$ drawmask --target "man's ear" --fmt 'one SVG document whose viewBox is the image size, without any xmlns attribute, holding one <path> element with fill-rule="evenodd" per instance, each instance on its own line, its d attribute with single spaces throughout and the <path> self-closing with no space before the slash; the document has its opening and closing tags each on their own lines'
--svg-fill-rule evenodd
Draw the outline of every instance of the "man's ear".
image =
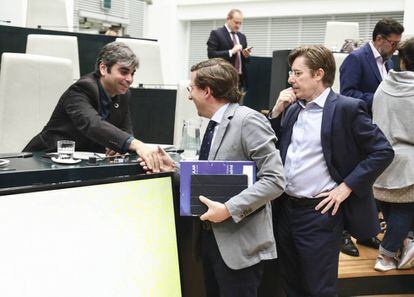
<svg viewBox="0 0 414 297">
<path fill-rule="evenodd" d="M 204 90 L 206 97 L 207 98 L 211 97 L 212 95 L 210 87 L 207 86 Z"/>
<path fill-rule="evenodd" d="M 99 65 L 99 70 L 102 77 L 104 75 L 107 74 L 107 66 L 103 63 L 101 62 Z"/>
<path fill-rule="evenodd" d="M 314 78 L 315 76 L 318 80 L 322 80 L 325 74 L 323 69 L 321 68 L 317 69 L 314 73 Z"/>
</svg>

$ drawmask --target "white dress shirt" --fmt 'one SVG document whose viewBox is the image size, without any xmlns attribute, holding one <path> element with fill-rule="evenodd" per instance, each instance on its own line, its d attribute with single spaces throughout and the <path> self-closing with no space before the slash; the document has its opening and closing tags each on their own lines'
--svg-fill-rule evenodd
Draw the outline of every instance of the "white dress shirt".
<svg viewBox="0 0 414 297">
<path fill-rule="evenodd" d="M 288 148 L 285 163 L 286 193 L 291 196 L 301 198 L 314 198 L 315 195 L 325 191 L 331 190 L 337 186 L 330 175 L 323 154 L 321 142 L 321 129 L 323 110 L 326 100 L 331 89 L 327 88 L 322 94 L 312 101 L 306 104 L 301 101 L 299 103 L 302 108 L 294 125 L 292 133 L 291 142 Z"/>
<path fill-rule="evenodd" d="M 213 137 L 211 142 L 211 146 L 213 146 L 214 141 L 218 130 L 218 128 L 226 110 L 230 104 L 231 103 L 226 103 L 226 104 L 219 108 L 219 110 L 217 110 L 210 120 L 212 120 L 216 122 L 217 123 L 215 127 L 214 128 Z"/>
<path fill-rule="evenodd" d="M 383 80 L 386 75 L 387 75 L 387 70 L 385 65 L 385 61 L 383 59 L 381 55 L 375 47 L 372 41 L 370 41 L 369 44 L 373 53 L 374 57 L 376 61 L 377 66 L 380 74 Z"/>
</svg>

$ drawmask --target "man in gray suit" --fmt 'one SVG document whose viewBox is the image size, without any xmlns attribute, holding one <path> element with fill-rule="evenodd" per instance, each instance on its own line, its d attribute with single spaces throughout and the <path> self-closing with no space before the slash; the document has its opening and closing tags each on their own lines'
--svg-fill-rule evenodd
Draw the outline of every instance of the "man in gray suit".
<svg viewBox="0 0 414 297">
<path fill-rule="evenodd" d="M 200 240 L 207 296 L 233 296 L 237 297 L 256 296 L 263 269 L 263 260 L 277 258 L 276 249 L 272 225 L 272 217 L 270 201 L 280 196 L 283 192 L 285 183 L 280 155 L 275 145 L 276 137 L 267 119 L 259 113 L 238 103 L 242 96 L 238 88 L 238 74 L 231 64 L 222 59 L 216 58 L 195 64 L 191 69 L 191 79 L 189 99 L 195 103 L 199 115 L 210 119 L 209 127 L 205 134 L 200 152 L 200 159 L 241 161 L 248 160 L 256 162 L 257 172 L 257 182 L 223 204 L 200 196 L 200 200 L 209 208 L 200 218 L 202 222 Z"/>
</svg>

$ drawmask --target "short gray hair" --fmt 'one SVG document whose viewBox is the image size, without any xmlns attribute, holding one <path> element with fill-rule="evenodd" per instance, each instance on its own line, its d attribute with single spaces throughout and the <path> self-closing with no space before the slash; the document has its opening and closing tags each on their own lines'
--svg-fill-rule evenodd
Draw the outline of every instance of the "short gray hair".
<svg viewBox="0 0 414 297">
<path fill-rule="evenodd" d="M 138 59 L 131 49 L 125 44 L 121 42 L 111 42 L 102 47 L 97 58 L 95 66 L 95 72 L 99 77 L 100 75 L 99 65 L 102 63 L 106 66 L 109 73 L 111 68 L 114 64 L 119 63 L 123 66 L 129 67 L 132 66 L 137 69 L 139 65 Z"/>
</svg>

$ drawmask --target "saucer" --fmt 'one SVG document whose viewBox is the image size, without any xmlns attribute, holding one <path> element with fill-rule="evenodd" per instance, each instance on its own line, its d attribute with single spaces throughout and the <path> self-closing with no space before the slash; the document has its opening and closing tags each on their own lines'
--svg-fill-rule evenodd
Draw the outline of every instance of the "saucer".
<svg viewBox="0 0 414 297">
<path fill-rule="evenodd" d="M 54 157 L 52 157 L 51 160 L 56 163 L 61 164 L 76 164 L 81 162 L 83 160 L 79 159 L 61 159 Z"/>
<path fill-rule="evenodd" d="M 11 160 L 4 159 L 0 159 L 0 167 L 5 167 L 9 165 L 10 161 Z"/>
</svg>

